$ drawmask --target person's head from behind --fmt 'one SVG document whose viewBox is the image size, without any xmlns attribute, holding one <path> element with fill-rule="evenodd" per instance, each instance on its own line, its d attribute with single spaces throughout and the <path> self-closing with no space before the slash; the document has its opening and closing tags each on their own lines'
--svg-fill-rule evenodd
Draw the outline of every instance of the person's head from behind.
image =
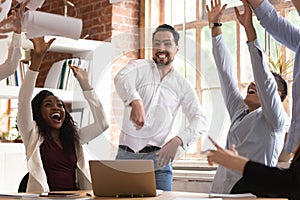
<svg viewBox="0 0 300 200">
<path fill-rule="evenodd" d="M 165 24 L 158 26 L 152 35 L 152 53 L 153 59 L 158 66 L 162 66 L 169 65 L 173 62 L 175 56 L 179 49 L 178 47 L 179 35 L 179 34 L 172 26 Z"/>
<path fill-rule="evenodd" d="M 245 104 L 246 103 L 250 110 L 254 110 L 259 107 L 261 106 L 261 105 L 257 91 L 256 85 L 255 82 L 251 82 L 248 87 L 247 90 L 247 95 L 244 100 Z M 278 93 L 282 102 L 283 102 L 287 95 L 287 84 L 285 80 L 279 74 L 272 72 L 273 75 L 277 84 L 277 87 Z"/>
<path fill-rule="evenodd" d="M 39 128 L 39 133 L 46 139 L 52 138 L 50 132 L 54 131 L 58 131 L 60 132 L 59 136 L 63 144 L 70 144 L 74 142 L 74 139 L 77 140 L 77 128 L 70 113 L 67 110 L 64 102 L 57 97 L 51 92 L 47 90 L 43 90 L 35 96 L 31 102 L 32 108 L 33 118 L 36 122 Z"/>
</svg>

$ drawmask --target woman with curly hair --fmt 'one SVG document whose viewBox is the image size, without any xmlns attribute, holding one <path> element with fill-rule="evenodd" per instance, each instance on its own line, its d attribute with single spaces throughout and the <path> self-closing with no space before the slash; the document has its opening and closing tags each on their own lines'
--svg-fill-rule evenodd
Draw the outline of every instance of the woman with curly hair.
<svg viewBox="0 0 300 200">
<path fill-rule="evenodd" d="M 44 90 L 37 94 L 30 103 L 31 98 L 34 90 L 35 82 L 39 72 L 41 64 L 46 52 L 55 39 L 45 42 L 43 37 L 32 39 L 34 50 L 30 66 L 22 85 L 19 94 L 17 123 L 20 133 L 26 149 L 26 153 L 29 176 L 26 192 L 41 192 L 82 189 L 91 189 L 91 181 L 87 163 L 84 157 L 82 145 L 90 141 L 105 131 L 109 127 L 102 105 L 93 89 L 88 81 L 88 75 L 87 71 L 76 67 L 70 66 L 83 91 L 84 96 L 88 103 L 94 119 L 94 123 L 82 128 L 78 129 L 66 107 L 63 101 L 57 97 L 50 91 Z"/>
</svg>

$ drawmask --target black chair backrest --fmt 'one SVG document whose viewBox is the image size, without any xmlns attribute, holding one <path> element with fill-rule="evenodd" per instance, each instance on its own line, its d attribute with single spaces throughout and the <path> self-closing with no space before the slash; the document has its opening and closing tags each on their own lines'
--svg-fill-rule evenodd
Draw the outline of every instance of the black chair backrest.
<svg viewBox="0 0 300 200">
<path fill-rule="evenodd" d="M 29 178 L 29 171 L 22 179 L 19 185 L 18 192 L 26 192 L 28 180 Z"/>
</svg>

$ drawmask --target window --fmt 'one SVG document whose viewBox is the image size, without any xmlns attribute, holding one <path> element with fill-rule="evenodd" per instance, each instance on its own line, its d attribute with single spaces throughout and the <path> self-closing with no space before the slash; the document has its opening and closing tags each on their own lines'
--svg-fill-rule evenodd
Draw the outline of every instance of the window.
<svg viewBox="0 0 300 200">
<path fill-rule="evenodd" d="M 174 62 L 174 66 L 183 76 L 187 78 L 195 89 L 198 95 L 204 111 L 210 121 L 210 125 L 209 134 L 213 136 L 223 145 L 225 145 L 226 135 L 230 124 L 230 120 L 224 104 L 220 88 L 220 84 L 214 61 L 212 56 L 211 31 L 208 27 L 207 17 L 205 7 L 205 1 L 191 0 L 184 0 L 180 1 L 176 0 L 145 0 L 145 13 L 146 18 L 145 23 L 145 28 L 154 28 L 161 24 L 166 23 L 174 26 L 181 33 L 180 44 L 180 50 Z M 244 95 L 248 85 L 253 79 L 250 58 L 246 42 L 246 35 L 243 29 L 236 20 L 233 6 L 242 4 L 239 0 L 228 0 L 228 8 L 225 12 L 222 19 L 223 27 L 223 33 L 233 58 L 236 62 L 235 71 L 237 75 L 240 89 Z M 254 16 L 254 23 L 258 36 L 259 40 L 265 48 L 267 54 L 276 58 L 276 48 L 280 48 L 280 56 L 281 54 L 286 62 L 294 57 L 293 53 L 277 43 L 266 33 Z M 291 2 L 287 1 L 276 1 L 276 7 L 279 13 L 283 13 L 283 16 L 291 19 L 292 23 L 299 25 L 300 21 L 298 14 L 293 8 Z M 201 149 L 209 148 L 211 144 L 205 141 L 206 136 L 201 136 L 195 146 L 185 153 L 185 158 L 199 158 Z M 291 86 L 292 80 L 292 76 L 290 72 L 289 74 L 282 74 Z M 285 106 L 288 113 L 289 113 L 291 101 L 285 101 Z M 178 120 L 184 125 L 186 123 L 183 116 L 179 115 Z M 152 52 L 145 53 L 144 56 L 149 59 Z M 145 36 L 145 40 L 151 41 L 151 38 Z"/>
</svg>

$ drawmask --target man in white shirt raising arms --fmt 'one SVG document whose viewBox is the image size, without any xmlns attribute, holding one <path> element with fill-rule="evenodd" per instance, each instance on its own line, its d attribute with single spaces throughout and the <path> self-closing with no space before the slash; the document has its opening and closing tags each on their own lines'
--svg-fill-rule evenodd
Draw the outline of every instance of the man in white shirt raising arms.
<svg viewBox="0 0 300 200">
<path fill-rule="evenodd" d="M 202 111 L 197 97 L 195 91 L 184 77 L 183 77 L 174 69 L 173 62 L 175 56 L 179 50 L 178 46 L 179 34 L 173 27 L 166 24 L 163 24 L 156 28 L 152 38 L 152 60 L 136 60 L 131 62 L 118 73 L 115 78 L 115 84 L 116 90 L 125 105 L 122 128 L 119 141 L 119 147 L 116 159 L 150 159 L 154 160 L 157 189 L 161 189 L 167 191 L 172 190 L 172 162 L 174 158 L 178 147 L 181 146 L 185 149 L 192 145 L 199 135 L 204 133 L 208 130 L 207 120 Z M 175 120 L 176 114 L 181 105 L 182 110 L 189 122 L 189 124 L 185 129 L 169 140 L 168 139 L 172 133 L 172 127 Z"/>
</svg>

